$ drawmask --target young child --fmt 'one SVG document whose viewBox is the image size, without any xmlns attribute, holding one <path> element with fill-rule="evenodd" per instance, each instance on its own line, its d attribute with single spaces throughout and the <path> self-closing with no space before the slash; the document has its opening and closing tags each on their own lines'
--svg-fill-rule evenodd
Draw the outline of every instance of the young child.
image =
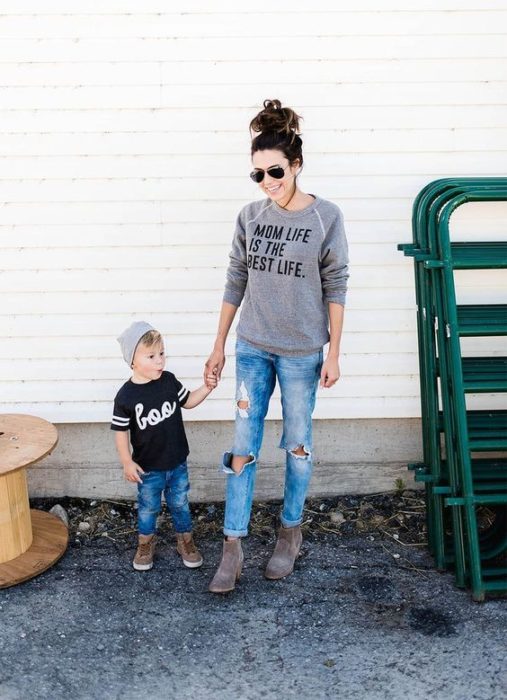
<svg viewBox="0 0 507 700">
<path fill-rule="evenodd" d="M 133 372 L 131 377 L 120 389 L 115 398 L 111 429 L 115 431 L 115 441 L 126 479 L 138 483 L 138 546 L 133 562 L 134 569 L 142 571 L 152 569 L 155 546 L 156 520 L 160 510 L 162 491 L 171 514 L 177 540 L 177 549 L 185 566 L 195 568 L 202 565 L 203 560 L 193 541 L 191 516 L 188 501 L 189 480 L 186 460 L 189 450 L 182 419 L 181 407 L 190 409 L 200 404 L 218 384 L 215 375 L 206 376 L 207 384 L 193 391 L 186 389 L 171 372 L 164 371 L 165 357 L 163 338 L 151 325 L 143 321 L 136 321 L 117 338 L 125 360 Z M 129 444 L 129 431 L 132 453 Z"/>
</svg>

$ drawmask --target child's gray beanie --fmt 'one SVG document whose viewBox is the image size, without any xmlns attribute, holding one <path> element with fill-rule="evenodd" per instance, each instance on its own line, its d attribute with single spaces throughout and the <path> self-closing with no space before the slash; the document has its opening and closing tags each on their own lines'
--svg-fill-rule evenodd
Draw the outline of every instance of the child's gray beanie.
<svg viewBox="0 0 507 700">
<path fill-rule="evenodd" d="M 140 340 L 146 333 L 155 329 L 148 323 L 144 321 L 136 321 L 131 324 L 117 339 L 120 345 L 122 351 L 123 357 L 127 364 L 131 367 L 136 348 Z"/>
</svg>

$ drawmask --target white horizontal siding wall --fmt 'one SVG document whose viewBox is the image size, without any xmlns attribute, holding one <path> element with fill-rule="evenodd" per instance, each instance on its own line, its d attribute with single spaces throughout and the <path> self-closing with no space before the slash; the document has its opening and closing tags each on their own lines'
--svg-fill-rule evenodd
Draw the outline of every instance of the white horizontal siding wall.
<svg viewBox="0 0 507 700">
<path fill-rule="evenodd" d="M 114 393 L 128 375 L 114 338 L 134 319 L 148 319 L 166 335 L 170 367 L 190 388 L 199 385 L 203 363 L 212 347 L 235 216 L 244 203 L 259 196 L 250 180 L 248 123 L 266 97 L 278 97 L 304 115 L 305 158 L 302 188 L 337 202 L 344 210 L 351 253 L 351 275 L 342 358 L 343 377 L 335 389 L 321 393 L 315 416 L 322 418 L 412 417 L 420 414 L 412 266 L 396 249 L 396 243 L 409 241 L 412 199 L 427 181 L 447 175 L 505 175 L 507 158 L 507 3 L 491 0 L 415 0 L 358 0 L 354 3 L 313 0 L 269 2 L 216 1 L 108 0 L 82 2 L 3 0 L 0 11 L 0 411 L 32 412 L 57 422 L 107 422 Z M 456 215 L 461 238 L 505 237 L 507 208 L 494 204 L 468 206 Z M 197 420 L 232 419 L 233 362 L 229 359 L 220 388 L 190 416 Z M 463 273 L 459 279 L 461 300 L 498 300 L 503 279 L 499 273 Z M 469 340 L 467 350 L 484 353 L 484 340 Z M 279 417 L 278 402 L 273 402 L 270 417 Z"/>
</svg>

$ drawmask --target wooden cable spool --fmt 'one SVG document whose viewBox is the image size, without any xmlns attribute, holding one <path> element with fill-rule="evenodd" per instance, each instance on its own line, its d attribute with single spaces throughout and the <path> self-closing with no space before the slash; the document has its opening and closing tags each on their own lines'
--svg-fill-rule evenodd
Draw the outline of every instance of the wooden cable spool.
<svg viewBox="0 0 507 700">
<path fill-rule="evenodd" d="M 56 428 L 49 422 L 37 417 L 21 414 L 0 414 L 0 588 L 11 586 L 33 577 L 50 567 L 62 556 L 66 549 L 68 541 L 68 530 L 64 523 L 52 514 L 36 510 L 31 511 L 29 505 L 26 472 L 26 467 L 33 465 L 52 451 L 58 440 Z"/>
</svg>

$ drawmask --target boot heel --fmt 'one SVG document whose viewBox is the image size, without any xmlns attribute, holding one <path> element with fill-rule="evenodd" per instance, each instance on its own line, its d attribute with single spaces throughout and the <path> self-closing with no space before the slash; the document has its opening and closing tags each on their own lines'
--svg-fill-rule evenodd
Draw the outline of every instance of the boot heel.
<svg viewBox="0 0 507 700">
<path fill-rule="evenodd" d="M 243 556 L 239 539 L 229 541 L 224 539 L 222 559 L 215 575 L 208 588 L 211 593 L 227 593 L 233 590 L 240 577 L 243 563 Z"/>
</svg>

